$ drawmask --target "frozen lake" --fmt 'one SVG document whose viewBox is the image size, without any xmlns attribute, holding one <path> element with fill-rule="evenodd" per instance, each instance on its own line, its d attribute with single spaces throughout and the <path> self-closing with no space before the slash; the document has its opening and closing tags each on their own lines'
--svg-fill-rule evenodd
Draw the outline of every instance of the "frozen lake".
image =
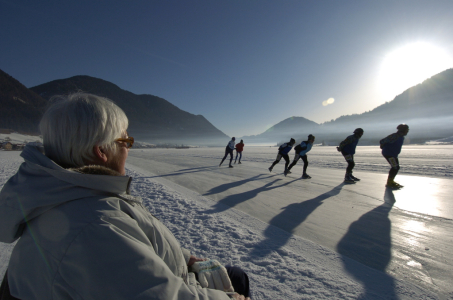
<svg viewBox="0 0 453 300">
<path fill-rule="evenodd" d="M 218 211 L 229 207 L 234 207 L 270 225 L 320 244 L 370 267 L 387 273 L 392 278 L 403 279 L 443 294 L 447 300 L 452 297 L 453 260 L 451 256 L 453 237 L 453 204 L 450 200 L 453 189 L 452 179 L 453 146 L 404 146 L 400 157 L 401 171 L 396 180 L 406 187 L 397 191 L 386 189 L 385 184 L 389 168 L 378 147 L 357 147 L 355 175 L 363 180 L 353 185 L 343 185 L 346 162 L 334 147 L 314 147 L 308 155 L 309 165 L 308 172 L 313 178 L 309 180 L 300 180 L 303 162 L 299 162 L 288 177 L 283 176 L 284 163 L 282 159 L 271 174 L 267 169 L 275 158 L 277 147 L 249 147 L 245 146 L 242 164 L 229 169 L 227 160 L 220 169 L 218 165 L 224 153 L 224 148 L 170 149 L 136 149 L 129 152 L 128 163 L 155 174 L 152 178 L 169 180 L 219 203 Z M 284 247 L 290 240 L 269 235 L 268 239 L 274 239 L 275 248 Z M 359 280 L 364 280 L 352 271 L 352 275 Z"/>
</svg>

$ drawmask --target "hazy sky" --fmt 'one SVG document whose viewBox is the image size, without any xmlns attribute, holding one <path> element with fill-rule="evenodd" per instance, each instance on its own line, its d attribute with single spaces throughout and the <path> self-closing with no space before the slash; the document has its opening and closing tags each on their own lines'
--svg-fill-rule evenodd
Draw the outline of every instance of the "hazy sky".
<svg viewBox="0 0 453 300">
<path fill-rule="evenodd" d="M 252 0 L 162 1 L 76 0 L 72 1 L 0 0 L 0 68 L 28 87 L 77 75 L 88 75 L 106 80 L 136 94 L 150 94 L 162 97 L 185 111 L 205 116 L 212 124 L 228 135 L 236 137 L 262 133 L 269 127 L 291 116 L 301 116 L 320 123 L 345 115 L 364 112 L 392 99 L 407 88 L 443 70 L 453 67 L 453 1 L 386 1 L 298 0 L 256 1 Z"/>
</svg>

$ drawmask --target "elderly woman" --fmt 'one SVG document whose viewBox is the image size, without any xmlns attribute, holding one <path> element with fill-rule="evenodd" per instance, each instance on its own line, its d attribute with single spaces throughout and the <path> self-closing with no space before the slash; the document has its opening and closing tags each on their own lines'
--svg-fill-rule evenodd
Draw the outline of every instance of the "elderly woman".
<svg viewBox="0 0 453 300">
<path fill-rule="evenodd" d="M 37 147 L 27 146 L 21 154 L 25 161 L 17 173 L 5 185 L 0 194 L 0 242 L 12 243 L 20 237 L 12 253 L 5 281 L 11 295 L 20 299 L 226 299 L 243 299 L 249 296 L 248 286 L 235 284 L 238 278 L 247 281 L 246 274 L 237 269 L 227 269 L 234 287 L 240 294 L 217 289 L 212 283 L 216 270 L 226 270 L 222 265 L 204 265 L 204 260 L 192 256 L 189 251 L 181 247 L 170 231 L 143 207 L 141 199 L 129 194 L 131 178 L 125 175 L 125 164 L 129 149 L 135 140 L 127 134 L 128 119 L 122 110 L 108 99 L 85 93 L 77 93 L 66 97 L 58 96 L 45 113 L 40 123 L 45 155 Z M 213 288 L 202 288 L 191 268 L 198 271 L 198 278 L 212 277 L 204 285 Z"/>
</svg>

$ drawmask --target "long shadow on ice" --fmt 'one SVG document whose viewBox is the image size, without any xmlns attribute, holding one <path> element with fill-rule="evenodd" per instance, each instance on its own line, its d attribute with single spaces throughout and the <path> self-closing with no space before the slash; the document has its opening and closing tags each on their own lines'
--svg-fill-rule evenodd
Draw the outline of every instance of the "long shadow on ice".
<svg viewBox="0 0 453 300">
<path fill-rule="evenodd" d="M 323 202 L 325 200 L 335 196 L 340 193 L 344 183 L 341 184 L 331 189 L 331 190 L 316 197 L 299 203 L 294 203 L 282 208 L 283 211 L 270 220 L 269 224 L 264 233 L 266 239 L 254 246 L 254 248 L 250 254 L 252 256 L 263 257 L 274 251 L 278 250 L 285 245 L 291 237 L 296 227 L 303 223 L 311 213 L 313 213 Z M 283 232 L 279 229 L 282 229 L 287 232 Z"/>
<path fill-rule="evenodd" d="M 182 169 L 171 173 L 165 174 L 161 174 L 153 176 L 143 177 L 138 177 L 141 178 L 155 178 L 162 177 L 173 176 L 184 175 L 192 173 L 203 172 L 211 170 L 215 170 L 218 169 L 218 166 L 208 166 L 206 167 L 201 167 L 186 169 Z"/>
<path fill-rule="evenodd" d="M 261 187 L 248 191 L 242 193 L 234 194 L 228 196 L 217 202 L 212 208 L 204 213 L 216 213 L 221 212 L 226 210 L 230 207 L 234 207 L 239 204 L 247 201 L 256 197 L 259 193 L 267 191 L 285 186 L 297 180 L 289 181 L 279 185 L 273 185 L 283 179 L 276 179 Z"/>
<path fill-rule="evenodd" d="M 277 175 L 268 175 L 261 174 L 248 178 L 236 181 L 223 184 L 222 184 L 211 189 L 206 193 L 202 196 L 207 196 L 215 194 L 218 194 L 237 187 L 249 182 L 254 181 L 261 180 L 276 176 Z"/>
<path fill-rule="evenodd" d="M 395 201 L 392 189 L 386 189 L 384 196 L 384 203 L 374 209 L 363 215 L 356 221 L 351 224 L 347 232 L 337 245 L 337 252 L 344 256 L 343 262 L 345 269 L 359 281 L 364 284 L 364 292 L 359 299 L 372 299 L 376 298 L 389 299 L 398 299 L 395 293 L 395 285 L 393 277 L 386 274 L 385 271 L 391 259 L 391 223 L 389 219 L 389 214 Z M 364 268 L 359 266 L 357 262 L 378 270 L 383 272 L 375 276 L 369 276 Z"/>
</svg>

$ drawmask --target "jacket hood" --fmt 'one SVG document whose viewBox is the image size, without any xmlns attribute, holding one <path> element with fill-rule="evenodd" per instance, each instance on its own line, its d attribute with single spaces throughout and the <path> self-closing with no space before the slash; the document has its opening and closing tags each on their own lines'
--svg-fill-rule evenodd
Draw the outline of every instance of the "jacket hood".
<svg viewBox="0 0 453 300">
<path fill-rule="evenodd" d="M 129 187 L 131 179 L 129 176 L 122 176 L 114 171 L 100 166 L 88 166 L 76 169 L 64 169 L 48 158 L 35 146 L 26 146 L 21 154 L 25 161 L 20 167 L 17 173 L 7 181 L 0 193 L 0 242 L 11 243 L 20 237 L 26 224 L 35 218 L 56 206 L 72 200 L 103 195 L 114 195 L 129 194 Z"/>
</svg>

